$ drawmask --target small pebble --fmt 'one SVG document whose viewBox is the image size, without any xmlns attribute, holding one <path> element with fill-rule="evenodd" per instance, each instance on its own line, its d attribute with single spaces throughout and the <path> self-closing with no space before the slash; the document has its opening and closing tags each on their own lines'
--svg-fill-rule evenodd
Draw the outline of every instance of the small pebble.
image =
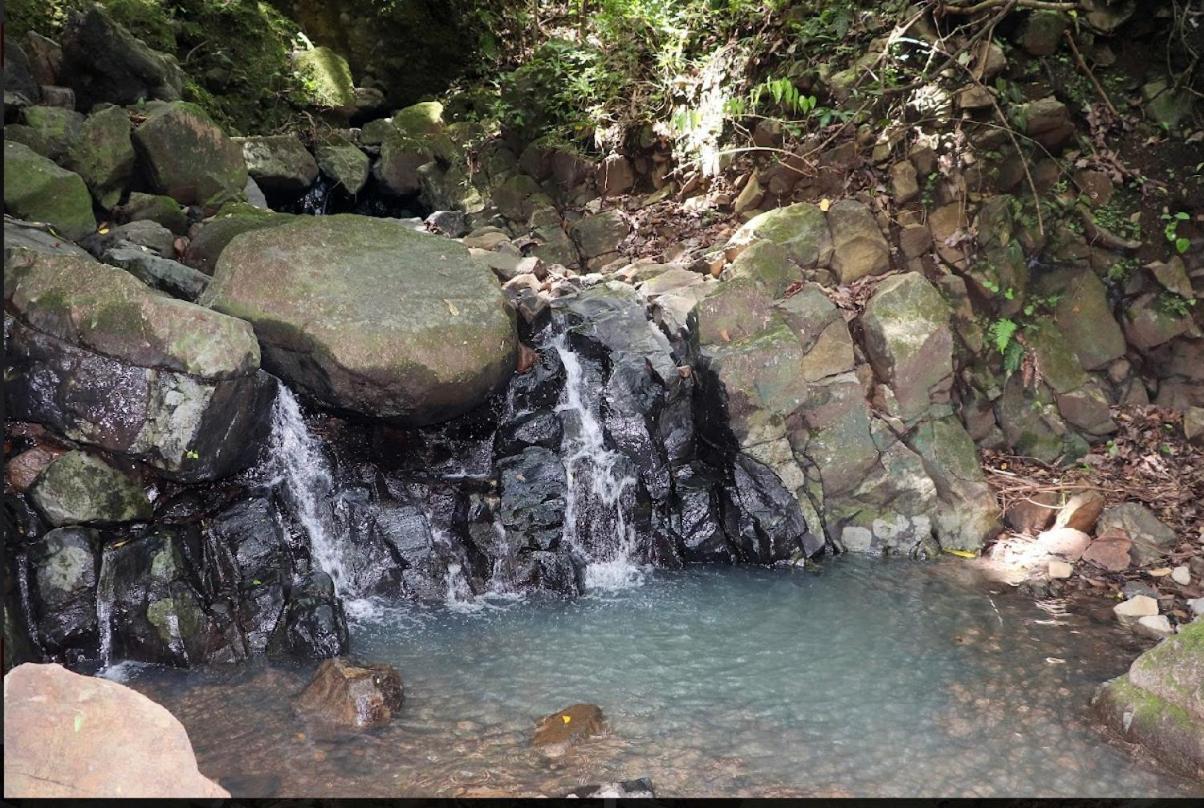
<svg viewBox="0 0 1204 808">
<path fill-rule="evenodd" d="M 1181 565 L 1173 569 L 1171 576 L 1172 580 L 1176 583 L 1185 586 L 1191 584 L 1191 577 L 1189 568 L 1185 565 Z"/>
<path fill-rule="evenodd" d="M 1199 615 L 1204 615 L 1204 597 L 1198 598 L 1188 600 L 1187 604 L 1194 614 Z"/>
<path fill-rule="evenodd" d="M 1114 612 L 1119 617 L 1138 617 L 1157 616 L 1159 610 L 1158 603 L 1154 598 L 1144 595 L 1136 595 L 1114 606 Z"/>
</svg>

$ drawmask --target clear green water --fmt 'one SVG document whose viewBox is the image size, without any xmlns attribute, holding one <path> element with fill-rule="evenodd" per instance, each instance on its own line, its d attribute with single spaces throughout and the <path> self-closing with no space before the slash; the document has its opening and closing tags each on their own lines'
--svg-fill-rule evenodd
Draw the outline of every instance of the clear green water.
<svg viewBox="0 0 1204 808">
<path fill-rule="evenodd" d="M 407 699 L 402 715 L 385 728 L 362 732 L 337 731 L 294 713 L 291 704 L 312 670 L 274 667 L 185 673 L 140 669 L 130 682 L 171 709 L 188 728 L 203 772 L 226 782 L 236 796 L 450 796 L 467 793 L 561 794 L 579 785 L 650 776 L 659 796 L 698 795 L 787 796 L 1191 796 L 1204 789 L 1168 774 L 1096 731 L 1087 712 L 1095 685 L 1122 672 L 1145 644 L 1111 625 L 987 585 L 966 564 L 841 559 L 818 572 L 741 568 L 656 572 L 642 586 L 568 603 L 504 601 L 474 611 L 396 607 L 358 618 L 351 634 L 356 655 L 396 665 L 405 679 Z M 608 732 L 550 760 L 529 746 L 536 719 L 578 701 L 598 703 L 608 716 Z"/>
</svg>

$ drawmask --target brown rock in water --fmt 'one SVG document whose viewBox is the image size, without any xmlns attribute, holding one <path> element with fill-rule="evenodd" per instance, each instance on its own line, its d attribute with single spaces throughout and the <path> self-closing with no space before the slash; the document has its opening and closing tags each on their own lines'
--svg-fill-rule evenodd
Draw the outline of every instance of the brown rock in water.
<svg viewBox="0 0 1204 808">
<path fill-rule="evenodd" d="M 360 727 L 374 726 L 387 723 L 404 703 L 404 687 L 400 674 L 390 666 L 382 664 L 356 664 L 344 658 L 324 660 L 312 681 L 302 693 L 297 706 L 304 711 L 315 713 L 332 722 Z"/>
<path fill-rule="evenodd" d="M 1085 491 L 1074 495 L 1060 510 L 1055 521 L 1055 527 L 1068 527 L 1088 533 L 1092 531 L 1105 505 L 1105 498 L 1097 492 L 1091 491 Z"/>
<path fill-rule="evenodd" d="M 193 750 L 183 725 L 163 707 L 124 685 L 103 679 L 75 674 L 54 663 L 46 665 L 27 663 L 15 668 L 4 677 L 4 798 L 230 798 L 230 793 L 199 773 Z"/>
<path fill-rule="evenodd" d="M 578 703 L 543 718 L 537 723 L 532 745 L 546 750 L 563 752 L 567 747 L 580 740 L 597 734 L 602 731 L 605 719 L 601 708 L 592 704 Z"/>
</svg>

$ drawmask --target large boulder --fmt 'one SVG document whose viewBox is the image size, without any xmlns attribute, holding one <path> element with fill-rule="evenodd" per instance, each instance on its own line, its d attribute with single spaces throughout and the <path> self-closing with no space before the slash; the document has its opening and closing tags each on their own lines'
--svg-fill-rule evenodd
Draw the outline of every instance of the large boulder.
<svg viewBox="0 0 1204 808">
<path fill-rule="evenodd" d="M 263 348 L 265 365 L 299 389 L 329 405 L 375 417 L 396 418 L 415 425 L 450 419 L 476 406 L 508 380 L 515 367 L 516 337 L 513 316 L 490 269 L 473 261 L 465 248 L 455 243 L 411 230 L 395 222 L 351 215 L 306 218 L 278 227 L 246 233 L 234 239 L 220 257 L 214 280 L 201 298 L 205 304 L 253 323 Z"/>
<path fill-rule="evenodd" d="M 112 19 L 102 5 L 95 3 L 83 11 L 70 13 L 61 37 L 63 57 L 61 76 L 75 92 L 78 108 L 87 111 L 100 101 L 124 105 L 152 99 L 171 101 L 180 99 L 185 77 L 172 56 L 153 50 Z"/>
<path fill-rule="evenodd" d="M 6 109 L 23 107 L 37 103 L 40 99 L 39 82 L 35 79 L 28 56 L 16 40 L 5 35 L 3 45 L 4 54 L 3 67 L 4 95 L 4 105 Z"/>
<path fill-rule="evenodd" d="M 40 475 L 30 490 L 32 500 L 50 524 L 56 526 L 91 523 L 109 524 L 150 519 L 152 508 L 144 490 L 136 482 L 96 457 L 81 451 L 71 451 L 57 458 Z"/>
<path fill-rule="evenodd" d="M 1190 778 L 1201 779 L 1204 775 L 1204 618 L 1197 617 L 1192 623 L 1181 626 L 1178 634 L 1167 638 L 1135 660 L 1127 673 L 1103 685 L 1091 703 L 1104 723 L 1127 740 L 1142 745 L 1166 766 Z"/>
<path fill-rule="evenodd" d="M 134 132 L 134 142 L 143 168 L 154 191 L 167 195 L 186 205 L 199 205 L 215 209 L 223 203 L 240 197 L 247 182 L 248 173 L 241 147 L 223 133 L 202 108 L 188 102 L 175 102 L 154 107 L 145 121 Z"/>
<path fill-rule="evenodd" d="M 233 138 L 234 142 L 240 145 L 250 175 L 264 191 L 297 194 L 308 188 L 317 177 L 319 169 L 316 161 L 295 134 L 240 138 Z"/>
<path fill-rule="evenodd" d="M 108 211 L 116 206 L 132 179 L 135 167 L 135 155 L 132 143 L 129 117 L 126 110 L 114 106 L 105 108 L 90 115 L 81 125 L 79 135 L 67 150 L 66 164 L 81 175 L 100 207 Z"/>
<path fill-rule="evenodd" d="M 4 795 L 6 799 L 43 798 L 180 798 L 203 799 L 230 798 L 228 792 L 200 773 L 185 728 L 166 709 L 132 689 L 109 680 L 75 674 L 57 665 L 26 664 L 16 667 L 4 677 Z"/>
<path fill-rule="evenodd" d="M 274 379 L 259 371 L 259 347 L 248 323 L 152 291 L 126 271 L 69 255 L 57 255 L 18 249 L 6 256 L 5 301 L 9 316 L 9 365 L 6 392 L 10 416 L 43 423 L 69 438 L 141 460 L 180 480 L 213 479 L 252 463 L 267 429 L 267 417 L 275 390 Z"/>
<path fill-rule="evenodd" d="M 327 47 L 321 46 L 298 51 L 293 54 L 293 68 L 302 88 L 301 94 L 305 103 L 314 106 L 340 110 L 349 110 L 355 107 L 356 99 L 352 75 L 347 61 L 342 55 Z"/>
<path fill-rule="evenodd" d="M 61 162 L 69 149 L 79 137 L 85 117 L 74 110 L 60 107 L 38 105 L 27 107 L 22 111 L 22 118 L 25 128 L 12 127 L 12 133 L 36 151 L 46 157 L 57 162 Z"/>
<path fill-rule="evenodd" d="M 50 224 L 68 239 L 79 239 L 94 231 L 97 225 L 92 210 L 92 199 L 83 180 L 79 175 L 64 169 L 20 143 L 6 141 L 4 145 L 4 204 L 7 212 L 20 218 Z"/>
</svg>

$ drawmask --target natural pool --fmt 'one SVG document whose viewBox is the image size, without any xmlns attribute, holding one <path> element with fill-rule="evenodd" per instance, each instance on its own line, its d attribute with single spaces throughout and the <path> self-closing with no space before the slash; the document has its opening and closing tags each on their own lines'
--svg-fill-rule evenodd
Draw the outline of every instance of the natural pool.
<svg viewBox="0 0 1204 808">
<path fill-rule="evenodd" d="M 500 601 L 470 609 L 385 608 L 355 620 L 351 642 L 357 656 L 396 665 L 405 679 L 406 703 L 401 716 L 384 728 L 362 732 L 336 731 L 294 713 L 291 704 L 314 668 L 271 667 L 185 673 L 144 668 L 129 672 L 129 683 L 167 706 L 187 726 L 203 773 L 222 781 L 237 796 L 419 796 L 561 794 L 583 784 L 650 777 L 659 796 L 1204 796 L 1204 787 L 1166 773 L 1105 737 L 1091 722 L 1086 708 L 1095 685 L 1124 671 L 1146 644 L 1113 626 L 987 583 L 969 566 L 953 561 L 923 563 L 843 558 L 814 571 L 723 567 L 652 573 L 641 586 L 569 602 Z M 529 744 L 535 719 L 580 700 L 601 705 L 610 729 L 558 759 L 546 759 Z"/>
</svg>

